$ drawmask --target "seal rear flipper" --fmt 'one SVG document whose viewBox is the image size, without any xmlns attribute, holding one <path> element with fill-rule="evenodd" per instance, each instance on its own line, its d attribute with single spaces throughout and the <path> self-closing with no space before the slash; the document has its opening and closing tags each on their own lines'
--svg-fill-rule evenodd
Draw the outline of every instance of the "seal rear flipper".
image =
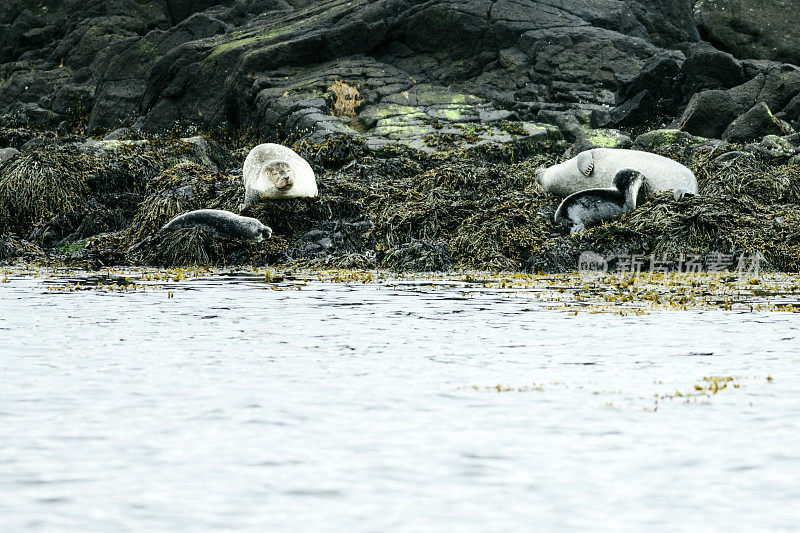
<svg viewBox="0 0 800 533">
<path fill-rule="evenodd" d="M 586 229 L 583 223 L 576 223 L 571 227 L 570 231 L 570 235 L 574 235 L 578 233 L 582 232 Z"/>
<path fill-rule="evenodd" d="M 588 151 L 581 152 L 576 158 L 576 164 L 579 170 L 583 175 L 588 176 L 593 172 L 594 168 L 594 159 L 593 155 L 591 151 L 587 150 Z"/>
<path fill-rule="evenodd" d="M 692 197 L 696 196 L 696 194 L 692 192 L 685 188 L 678 188 L 673 190 L 674 199 L 677 201 L 685 198 Z"/>
</svg>

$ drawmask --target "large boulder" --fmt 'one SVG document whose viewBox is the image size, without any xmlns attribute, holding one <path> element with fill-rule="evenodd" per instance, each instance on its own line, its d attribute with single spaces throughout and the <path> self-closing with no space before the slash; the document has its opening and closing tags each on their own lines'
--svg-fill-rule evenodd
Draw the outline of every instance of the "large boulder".
<svg viewBox="0 0 800 533">
<path fill-rule="evenodd" d="M 767 105 L 762 102 L 760 102 L 748 111 L 734 120 L 722 134 L 722 139 L 729 142 L 736 143 L 746 143 L 754 141 L 760 141 L 765 135 L 774 135 L 781 136 L 789 133 L 779 119 L 774 116 Z"/>
<path fill-rule="evenodd" d="M 653 43 L 659 46 L 668 47 L 678 43 L 698 41 L 700 36 L 691 17 L 692 7 L 690 0 L 625 0 L 639 21 L 646 29 Z"/>
<path fill-rule="evenodd" d="M 733 100 L 740 115 L 758 102 L 764 102 L 771 110 L 778 111 L 783 110 L 800 91 L 800 69 L 792 65 L 782 65 L 770 68 L 764 72 L 757 75 L 745 83 L 729 89 L 728 93 Z"/>
<path fill-rule="evenodd" d="M 761 0 L 756 4 L 750 0 L 698 0 L 694 6 L 694 19 L 702 37 L 741 58 L 767 59 L 796 64 L 800 64 L 800 49 L 796 44 L 800 38 L 800 13 L 795 2 L 784 0 Z"/>
<path fill-rule="evenodd" d="M 682 67 L 682 78 L 681 89 L 683 96 L 687 99 L 697 92 L 708 89 L 727 89 L 739 85 L 747 80 L 744 68 L 741 62 L 730 54 L 716 49 L 707 43 L 697 43 L 690 48 Z"/>
<path fill-rule="evenodd" d="M 711 138 L 720 138 L 725 130 L 738 115 L 736 106 L 732 98 L 725 90 L 710 90 L 697 93 L 693 96 L 684 112 L 678 121 L 679 128 L 694 135 Z"/>
</svg>

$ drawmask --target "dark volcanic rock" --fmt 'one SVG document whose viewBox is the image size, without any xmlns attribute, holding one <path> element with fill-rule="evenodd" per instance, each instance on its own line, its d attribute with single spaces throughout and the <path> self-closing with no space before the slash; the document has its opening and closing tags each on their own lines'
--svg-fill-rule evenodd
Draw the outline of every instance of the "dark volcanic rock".
<svg viewBox="0 0 800 533">
<path fill-rule="evenodd" d="M 658 110 L 658 104 L 649 91 L 643 90 L 635 96 L 610 112 L 610 123 L 621 128 L 640 126 L 654 126 L 658 119 L 659 115 Z"/>
<path fill-rule="evenodd" d="M 730 54 L 716 49 L 706 43 L 699 43 L 689 48 L 682 70 L 682 92 L 687 99 L 697 92 L 706 89 L 726 89 L 739 85 L 747 80 L 742 63 Z"/>
<path fill-rule="evenodd" d="M 441 241 L 429 241 L 421 240 L 400 245 L 392 248 L 383 253 L 379 263 L 381 267 L 398 271 L 417 271 L 428 272 L 447 271 L 452 268 L 453 260 L 448 244 Z"/>
<path fill-rule="evenodd" d="M 682 93 L 678 88 L 681 78 L 681 68 L 683 61 L 666 54 L 659 54 L 652 58 L 635 77 L 620 88 L 617 98 L 620 103 L 626 102 L 645 92 L 653 99 L 653 112 L 659 116 L 653 117 L 654 121 L 663 116 L 673 117 L 679 104 Z"/>
<path fill-rule="evenodd" d="M 695 135 L 712 138 L 720 138 L 725 130 L 738 115 L 736 106 L 732 98 L 726 91 L 718 90 L 710 90 L 698 93 L 693 96 L 679 121 L 680 129 Z"/>
<path fill-rule="evenodd" d="M 760 102 L 744 114 L 735 119 L 722 134 L 722 139 L 729 142 L 740 143 L 746 143 L 756 140 L 760 140 L 766 135 L 776 135 L 781 136 L 788 133 L 780 121 L 774 117 L 767 105 L 762 102 Z"/>
<path fill-rule="evenodd" d="M 800 64 L 800 51 L 796 44 L 800 38 L 800 15 L 795 2 L 783 0 L 760 0 L 757 4 L 749 0 L 698 0 L 694 6 L 694 19 L 702 36 L 722 49 L 726 50 L 742 58 L 769 59 Z"/>
<path fill-rule="evenodd" d="M 302 1 L 218 2 L 207 0 L 164 0 L 152 3 L 73 1 L 31 14 L 23 1 L 13 1 L 0 15 L 0 80 L 0 113 L 3 123 L 49 127 L 64 123 L 88 125 L 89 130 L 110 130 L 134 124 L 147 132 L 185 131 L 194 126 L 209 129 L 257 129 L 266 134 L 364 131 L 377 124 L 386 110 L 379 107 L 422 83 L 448 90 L 454 99 L 426 104 L 420 115 L 405 126 L 456 115 L 463 121 L 473 110 L 477 121 L 498 120 L 518 115 L 530 119 L 550 101 L 579 117 L 614 103 L 614 93 L 656 56 L 683 59 L 682 53 L 658 48 L 697 39 L 686 1 L 655 2 L 650 0 L 606 1 L 589 5 L 582 1 L 486 0 L 411 2 L 406 0 L 307 2 Z M 358 107 L 344 114 L 332 109 L 328 91 L 338 79 L 357 90 Z M 482 98 L 479 109 L 455 109 L 464 94 Z M 371 115 L 360 117 L 360 110 L 373 110 Z"/>
<path fill-rule="evenodd" d="M 771 68 L 764 73 L 760 73 L 747 82 L 728 90 L 740 114 L 749 109 L 758 102 L 763 102 L 772 110 L 779 111 L 785 108 L 794 97 L 800 93 L 800 69 L 791 65 L 783 65 Z"/>
</svg>

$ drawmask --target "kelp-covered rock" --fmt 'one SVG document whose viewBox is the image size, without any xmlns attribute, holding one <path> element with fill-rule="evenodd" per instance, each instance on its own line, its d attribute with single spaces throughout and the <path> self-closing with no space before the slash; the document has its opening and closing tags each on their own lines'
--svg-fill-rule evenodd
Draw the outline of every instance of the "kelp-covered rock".
<svg viewBox="0 0 800 533">
<path fill-rule="evenodd" d="M 206 208 L 218 208 L 220 203 L 234 203 L 243 191 L 240 179 L 213 171 L 209 168 L 190 162 L 183 162 L 165 170 L 147 184 L 144 198 L 127 230 L 127 238 L 132 244 L 148 236 L 153 235 L 170 220 L 176 216 L 189 211 Z M 233 189 L 234 195 L 230 194 Z"/>
<path fill-rule="evenodd" d="M 442 241 L 414 241 L 391 248 L 380 254 L 379 266 L 386 269 L 403 272 L 407 271 L 418 272 L 437 272 L 448 271 L 452 268 L 453 260 L 447 243 Z"/>
<path fill-rule="evenodd" d="M 798 167 L 786 163 L 800 144 L 794 137 L 768 137 L 744 146 L 698 137 L 681 130 L 655 130 L 636 137 L 635 147 L 668 156 L 692 168 L 700 183 L 700 197 L 675 201 L 671 195 L 657 196 L 631 213 L 578 235 L 566 237 L 552 219 L 560 199 L 547 194 L 534 182 L 535 170 L 565 159 L 565 143 L 520 145 L 517 141 L 481 146 L 461 143 L 457 137 L 429 152 L 398 143 L 371 149 L 360 136 L 336 135 L 315 143 L 307 139 L 293 145 L 304 152 L 318 172 L 319 197 L 257 202 L 249 214 L 275 230 L 272 239 L 258 245 L 221 239 L 195 228 L 183 233 L 160 231 L 165 223 L 182 212 L 205 208 L 236 211 L 244 193 L 241 176 L 218 171 L 183 139 L 166 139 L 89 142 L 46 142 L 23 151 L 0 169 L 2 177 L 18 161 L 25 161 L 25 176 L 45 174 L 55 197 L 73 190 L 75 177 L 81 176 L 79 202 L 28 219 L 26 234 L 57 260 L 91 267 L 122 262 L 170 266 L 193 265 L 262 265 L 291 262 L 310 268 L 386 268 L 398 270 L 431 270 L 452 269 L 573 271 L 580 253 L 587 250 L 602 254 L 664 254 L 760 251 L 774 268 L 797 269 Z M 4 202 L 20 201 L 10 184 L 5 190 Z M 522 123 L 508 122 L 501 127 L 513 129 Z M 4 209 L 3 224 L 14 220 Z M 233 152 L 245 155 L 251 144 Z"/>
<path fill-rule="evenodd" d="M 191 227 L 173 231 L 156 233 L 156 235 L 138 243 L 128 252 L 138 262 L 149 265 L 169 267 L 176 266 L 216 265 L 225 263 L 225 249 L 223 243 L 204 227 Z"/>
<path fill-rule="evenodd" d="M 282 238 L 272 239 L 258 243 L 228 238 L 222 238 L 202 226 L 193 226 L 170 231 L 160 231 L 132 246 L 127 252 L 128 258 L 136 263 L 164 267 L 205 266 L 223 266 L 249 264 L 255 266 L 284 262 L 288 259 L 285 252 L 286 244 Z"/>
<path fill-rule="evenodd" d="M 545 244 L 525 263 L 528 270 L 559 272 L 575 270 L 580 253 L 590 251 L 608 259 L 617 256 L 641 255 L 647 261 L 662 258 L 676 259 L 689 254 L 704 257 L 719 254 L 730 256 L 762 254 L 766 262 L 762 264 L 775 270 L 796 272 L 800 267 L 800 167 L 786 164 L 773 165 L 755 155 L 726 162 L 708 161 L 696 163 L 695 168 L 700 184 L 700 196 L 675 200 L 671 194 L 660 194 L 630 213 L 578 235 L 556 239 Z"/>
<path fill-rule="evenodd" d="M 18 260 L 28 261 L 32 261 L 44 259 L 45 255 L 42 249 L 33 243 L 20 239 L 13 235 L 6 234 L 0 236 L 0 264 L 11 262 Z"/>
<path fill-rule="evenodd" d="M 53 217 L 81 209 L 90 197 L 88 178 L 89 173 L 94 171 L 92 161 L 85 155 L 54 148 L 22 154 L 0 168 L 0 231 L 9 232 L 27 236 L 35 225 L 46 221 Z"/>
</svg>

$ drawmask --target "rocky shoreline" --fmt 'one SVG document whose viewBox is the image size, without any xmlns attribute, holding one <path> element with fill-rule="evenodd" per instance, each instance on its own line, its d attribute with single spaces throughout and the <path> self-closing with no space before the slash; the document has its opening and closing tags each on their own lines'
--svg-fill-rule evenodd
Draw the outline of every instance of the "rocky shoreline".
<svg viewBox="0 0 800 533">
<path fill-rule="evenodd" d="M 519 134 L 516 141 L 473 145 L 471 134 L 453 135 L 430 152 L 398 144 L 371 150 L 362 137 L 331 134 L 319 143 L 298 140 L 293 147 L 310 161 L 318 177 L 320 197 L 266 201 L 255 206 L 250 214 L 275 230 L 274 238 L 261 243 L 217 240 L 200 228 L 162 234 L 158 230 L 171 218 L 190 209 L 212 208 L 236 211 L 244 196 L 240 165 L 248 148 L 230 149 L 208 137 L 111 140 L 86 140 L 78 137 L 32 136 L 0 168 L 0 261 L 50 261 L 94 267 L 125 264 L 143 264 L 163 266 L 295 264 L 311 268 L 381 268 L 405 271 L 444 271 L 454 269 L 562 272 L 576 269 L 581 251 L 592 251 L 605 257 L 632 254 L 672 258 L 682 255 L 763 253 L 767 269 L 795 272 L 800 268 L 800 167 L 792 161 L 800 150 L 800 135 L 773 137 L 746 146 L 699 138 L 674 130 L 655 130 L 636 137 L 631 146 L 667 155 L 686 164 L 696 172 L 703 195 L 677 201 L 669 194 L 656 196 L 633 212 L 577 235 L 569 236 L 551 220 L 560 199 L 544 192 L 535 181 L 536 169 L 560 160 L 571 146 L 553 129 L 545 136 Z M 579 141 L 584 147 L 590 139 L 618 139 L 619 133 L 593 129 Z M 7 138 L 26 139 L 32 132 L 2 130 Z M 520 132 L 531 125 L 507 123 L 495 126 Z"/>
<path fill-rule="evenodd" d="M 713 257 L 759 253 L 765 258 L 762 268 L 790 272 L 800 271 L 800 133 L 800 72 L 790 51 L 773 45 L 755 20 L 748 36 L 723 31 L 744 2 L 660 2 L 638 1 L 602 2 L 592 8 L 571 1 L 405 2 L 208 1 L 120 2 L 12 2 L 0 11 L 0 262 L 53 262 L 96 267 L 117 264 L 179 265 L 296 264 L 311 268 L 381 268 L 405 271 L 490 270 L 562 272 L 575 270 L 580 252 L 591 251 L 602 256 Z M 678 202 L 664 194 L 620 218 L 571 237 L 551 221 L 559 199 L 546 193 L 534 182 L 534 171 L 589 148 L 603 146 L 646 150 L 677 159 L 697 174 L 701 196 Z M 260 203 L 251 214 L 275 230 L 273 239 L 259 244 L 214 239 L 200 230 L 184 230 L 179 239 L 157 231 L 169 218 L 188 210 L 206 208 L 236 210 L 244 195 L 240 168 L 249 148 L 264 140 L 289 145 L 309 161 L 317 174 L 320 197 Z M 796 16 L 769 5 L 781 22 Z"/>
</svg>

